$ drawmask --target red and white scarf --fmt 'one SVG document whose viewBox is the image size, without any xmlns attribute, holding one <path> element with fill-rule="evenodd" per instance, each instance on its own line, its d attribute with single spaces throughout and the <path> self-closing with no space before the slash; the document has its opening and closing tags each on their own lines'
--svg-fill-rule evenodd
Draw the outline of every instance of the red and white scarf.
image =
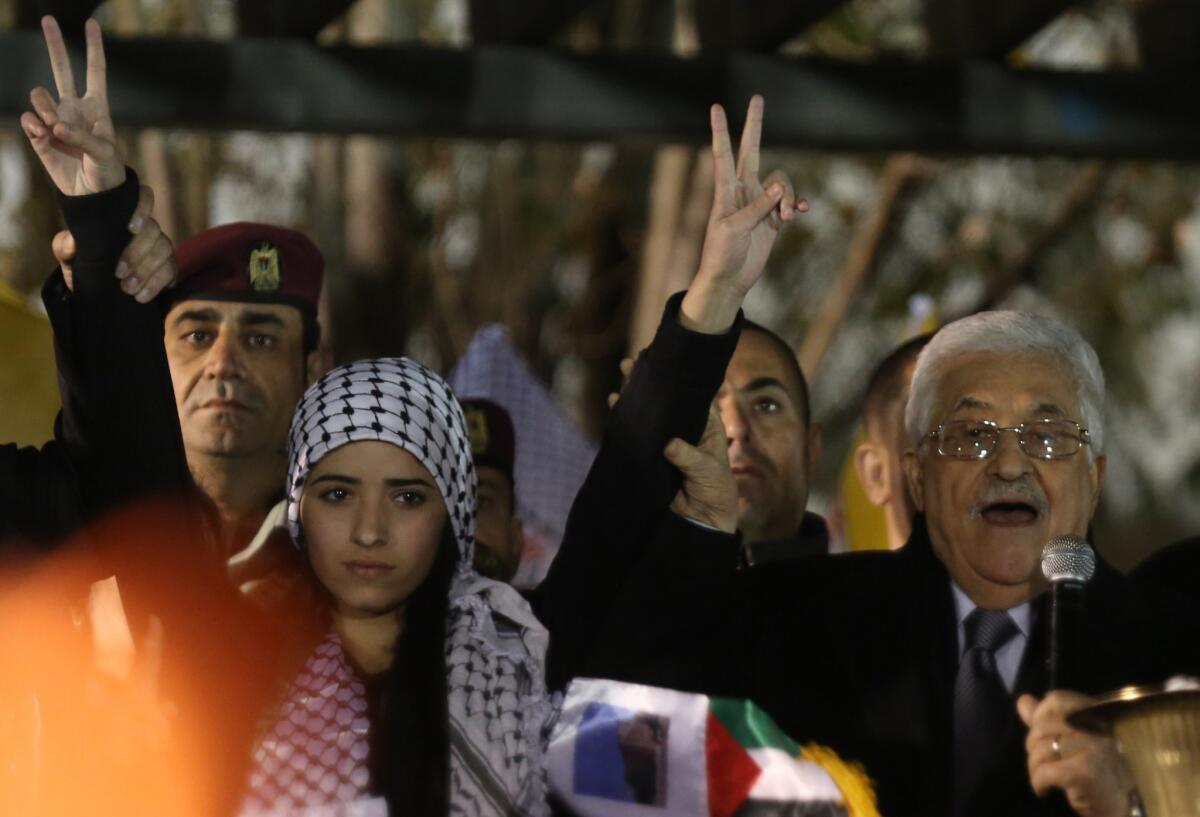
<svg viewBox="0 0 1200 817">
<path fill-rule="evenodd" d="M 363 440 L 388 441 L 415 456 L 428 469 L 445 501 L 458 550 L 448 602 L 446 654 L 450 756 L 449 814 L 470 817 L 497 815 L 548 817 L 544 748 L 553 709 L 543 680 L 548 633 L 533 615 L 527 602 L 511 587 L 479 576 L 473 569 L 476 478 L 463 411 L 444 379 L 406 357 L 360 361 L 330 371 L 308 389 L 294 414 L 290 433 L 287 523 L 294 540 L 300 542 L 299 502 L 309 472 L 322 457 L 342 445 Z M 378 812 L 352 810 L 381 807 L 366 797 L 366 691 L 349 666 L 334 635 L 320 645 L 291 689 L 279 718 L 258 747 L 246 814 L 291 814 L 372 817 Z"/>
</svg>

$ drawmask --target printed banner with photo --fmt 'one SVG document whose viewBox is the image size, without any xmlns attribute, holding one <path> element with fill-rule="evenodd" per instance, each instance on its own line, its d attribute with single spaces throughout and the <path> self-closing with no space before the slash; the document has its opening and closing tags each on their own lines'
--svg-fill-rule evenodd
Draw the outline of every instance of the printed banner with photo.
<svg viewBox="0 0 1200 817">
<path fill-rule="evenodd" d="M 772 817 L 776 815 L 815 817 L 877 817 L 873 792 L 864 773 L 822 747 L 802 746 L 781 731 L 767 715 L 752 703 L 605 680 L 578 679 L 569 686 L 561 714 L 551 737 L 548 759 L 551 786 L 556 796 L 581 817 Z"/>
</svg>

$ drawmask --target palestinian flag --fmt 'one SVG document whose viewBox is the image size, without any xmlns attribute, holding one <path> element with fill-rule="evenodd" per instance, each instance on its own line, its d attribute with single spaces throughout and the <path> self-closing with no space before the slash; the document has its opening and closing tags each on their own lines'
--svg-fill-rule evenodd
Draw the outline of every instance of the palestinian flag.
<svg viewBox="0 0 1200 817">
<path fill-rule="evenodd" d="M 803 747 L 780 730 L 770 717 L 752 703 L 605 680 L 580 679 L 571 683 L 551 738 L 548 759 L 551 786 L 556 796 L 581 817 L 866 817 L 878 817 L 869 780 L 859 768 L 842 762 L 832 751 L 815 746 Z"/>
</svg>

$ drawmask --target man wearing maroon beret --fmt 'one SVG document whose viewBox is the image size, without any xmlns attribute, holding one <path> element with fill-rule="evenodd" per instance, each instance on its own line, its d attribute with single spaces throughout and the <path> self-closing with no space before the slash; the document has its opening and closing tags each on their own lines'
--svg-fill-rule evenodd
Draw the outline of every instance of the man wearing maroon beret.
<svg viewBox="0 0 1200 817">
<path fill-rule="evenodd" d="M 524 542 L 522 523 L 516 514 L 514 470 L 515 460 L 515 434 L 510 416 L 499 404 L 483 398 L 461 399 L 467 425 L 478 482 L 478 507 L 476 521 L 476 536 L 475 567 L 482 575 L 504 582 L 511 581 L 519 566 Z"/>
<path fill-rule="evenodd" d="M 196 482 L 218 509 L 222 545 L 238 584 L 260 577 L 269 549 L 267 538 L 282 525 L 282 495 L 286 470 L 287 434 L 293 409 L 319 368 L 317 309 L 323 270 L 323 257 L 311 241 L 296 231 L 262 224 L 238 223 L 205 230 L 176 246 L 179 276 L 176 286 L 164 294 L 170 304 L 164 320 L 164 339 L 189 467 Z"/>
<path fill-rule="evenodd" d="M 286 467 L 286 436 L 293 408 L 316 372 L 319 334 L 316 313 L 323 272 L 323 257 L 310 240 L 294 230 L 258 224 L 232 224 L 204 231 L 173 249 L 141 202 L 129 229 L 139 234 L 122 256 L 123 231 L 138 191 L 136 178 L 126 172 L 115 145 L 105 90 L 103 50 L 98 25 L 88 23 L 88 91 L 78 98 L 62 36 L 51 17 L 43 23 L 61 99 L 57 106 L 43 88 L 32 94 L 36 112 L 21 118 L 26 133 L 63 195 L 69 230 L 58 234 L 52 246 L 64 274 L 47 287 L 47 304 L 53 316 L 67 307 L 58 305 L 74 277 L 77 302 L 99 287 L 91 268 L 104 267 L 110 279 L 103 289 L 136 296 L 132 305 L 111 297 L 80 315 L 110 317 L 110 332 L 87 331 L 79 318 L 55 320 L 59 345 L 73 341 L 78 354 L 60 355 L 60 367 L 84 356 L 89 365 L 63 371 L 65 431 L 83 425 L 73 418 L 85 410 L 103 419 L 111 413 L 127 421 L 79 428 L 90 433 L 88 442 L 59 446 L 65 455 L 91 447 L 108 454 L 89 458 L 100 463 L 134 463 L 125 469 L 141 479 L 100 478 L 95 493 L 133 495 L 135 486 L 187 483 L 187 472 L 217 509 L 219 542 L 237 581 L 264 569 L 250 557 L 272 551 L 262 545 L 282 520 L 280 504 Z M 55 501 L 48 488 L 29 500 L 17 488 L 27 483 L 34 491 L 37 479 L 14 481 L 12 514 L 0 513 L 0 536 L 5 535 L 5 516 L 38 515 L 42 494 Z M 162 331 L 177 417 L 161 404 L 161 349 L 151 340 Z M 83 385 L 106 399 L 77 399 Z M 172 278 L 176 285 L 148 304 Z M 33 455 L 14 451 L 14 459 Z M 155 404 L 143 392 L 160 398 Z"/>
<path fill-rule="evenodd" d="M 163 322 L 164 341 L 188 465 L 193 479 L 217 509 L 217 534 L 233 580 L 245 590 L 272 591 L 262 580 L 290 570 L 282 501 L 286 467 L 287 434 L 293 409 L 306 388 L 319 373 L 317 306 L 323 277 L 323 258 L 313 242 L 297 231 L 265 224 L 235 223 L 206 230 L 178 244 L 174 251 L 179 273 L 175 285 L 159 296 L 167 310 Z M 129 273 L 131 278 L 149 274 L 139 265 Z"/>
<path fill-rule="evenodd" d="M 164 351 L 161 289 L 177 275 L 172 247 L 151 216 L 152 197 L 123 162 L 108 109 L 100 28 L 87 21 L 87 89 L 78 95 L 60 28 L 49 16 L 42 23 L 59 98 L 38 87 L 20 124 L 58 191 L 68 227 L 53 243 L 61 263 L 42 293 L 53 326 L 63 406 L 53 440 L 40 450 L 0 444 L 0 557 L 20 552 L 15 545 L 35 545 L 41 553 L 3 576 L 0 619 L 0 740 L 6 760 L 0 764 L 0 792 L 9 812 L 165 813 L 141 799 L 157 786 L 130 786 L 122 771 L 147 769 L 144 780 L 174 768 L 168 758 L 187 757 L 186 776 L 195 775 L 216 813 L 232 813 L 244 786 L 256 720 L 277 693 L 274 673 L 282 639 L 273 620 L 256 612 L 229 583 L 224 559 L 213 559 L 207 514 L 198 512 L 190 465 L 197 479 L 211 480 L 221 471 L 192 464 L 172 390 L 195 397 L 201 388 L 197 371 L 206 343 L 217 349 L 219 386 L 206 386 L 218 399 L 225 442 L 237 440 L 252 416 L 260 430 L 275 427 L 258 414 L 290 413 L 295 398 L 277 394 L 305 379 L 300 306 L 222 301 L 237 287 L 220 288 L 218 255 L 194 254 L 205 262 L 186 267 L 170 313 L 201 311 L 183 344 L 191 357 Z M 259 299 L 315 292 L 314 282 L 288 289 L 288 251 L 276 258 L 263 244 L 288 240 L 268 234 L 257 237 L 256 279 Z M 267 386 L 261 373 L 266 363 L 245 364 L 242 346 L 259 351 L 294 348 L 295 359 L 280 352 Z M 213 303 L 194 299 L 187 283 L 207 270 Z M 236 313 L 240 336 L 231 336 L 222 315 L 247 305 L 255 314 Z M 170 786 L 166 802 L 179 804 L 179 789 Z M 283 468 L 269 478 L 278 493 Z M 182 496 L 149 497 L 165 490 Z"/>
</svg>

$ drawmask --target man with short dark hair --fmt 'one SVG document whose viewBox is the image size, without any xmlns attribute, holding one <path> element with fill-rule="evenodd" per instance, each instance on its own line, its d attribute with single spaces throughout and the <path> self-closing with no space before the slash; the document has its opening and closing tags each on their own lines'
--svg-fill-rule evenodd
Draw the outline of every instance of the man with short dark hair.
<svg viewBox="0 0 1200 817">
<path fill-rule="evenodd" d="M 518 569 L 524 544 L 523 527 L 517 513 L 514 475 L 515 457 L 515 433 L 509 413 L 497 403 L 483 398 L 460 399 L 466 421 L 478 480 L 475 567 L 480 574 L 499 581 L 510 582 Z"/>
<path fill-rule="evenodd" d="M 310 240 L 294 230 L 261 224 L 239 223 L 206 230 L 177 245 L 179 280 L 169 293 L 170 307 L 164 320 L 164 339 L 189 466 L 194 479 L 217 508 L 221 523 L 220 538 L 233 566 L 244 574 L 263 541 L 256 535 L 281 527 L 288 430 L 296 403 L 318 373 L 316 313 L 323 271 L 323 257 Z"/>
<path fill-rule="evenodd" d="M 910 534 L 915 508 L 907 486 L 903 468 L 904 454 L 910 446 L 904 427 L 904 410 L 908 399 L 909 387 L 917 357 L 932 336 L 925 334 L 908 340 L 888 355 L 871 374 L 864 397 L 861 423 L 865 438 L 854 453 L 854 466 L 868 501 L 884 510 L 888 549 L 896 550 L 906 542 Z"/>
<path fill-rule="evenodd" d="M 738 523 L 749 565 L 776 562 L 828 551 L 828 534 L 824 519 L 806 510 L 810 486 L 820 455 L 820 431 L 812 422 L 807 382 L 791 348 L 776 334 L 761 325 L 747 321 L 725 374 L 716 402 L 729 444 L 729 461 L 738 487 Z"/>
<path fill-rule="evenodd" d="M 175 286 L 163 295 L 169 309 L 162 321 L 163 338 L 190 475 L 217 511 L 216 535 L 234 581 L 248 592 L 290 560 L 283 518 L 287 436 L 294 407 L 319 372 L 317 308 L 323 277 L 323 258 L 313 243 L 300 232 L 272 225 L 236 223 L 206 230 L 178 244 L 173 253 L 179 269 Z M 125 273 L 131 278 L 144 278 L 151 259 L 137 259 Z M 61 263 L 72 260 L 55 244 Z"/>
<path fill-rule="evenodd" d="M 44 88 L 32 93 L 34 111 L 22 116 L 22 126 L 60 193 L 70 234 L 56 236 L 53 249 L 65 262 L 43 291 L 55 328 L 63 406 L 55 442 L 40 451 L 0 446 L 0 538 L 15 535 L 48 547 L 87 522 L 84 535 L 23 570 L 4 610 L 5 691 L 1 696 L 8 754 L 0 789 L 39 804 L 56 803 L 68 779 L 67 796 L 97 813 L 161 813 L 140 807 L 141 788 L 125 786 L 121 771 L 142 768 L 142 758 L 163 759 L 168 770 L 181 745 L 214 813 L 232 813 L 244 783 L 255 720 L 277 693 L 276 661 L 283 656 L 281 633 L 230 586 L 223 558 L 212 553 L 207 513 L 199 512 L 172 389 L 172 374 L 163 342 L 164 321 L 155 296 L 176 274 L 172 248 L 150 216 L 152 197 L 140 186 L 119 155 L 104 89 L 104 56 L 98 24 L 86 22 L 88 91 L 78 97 L 59 26 L 48 16 L 42 25 L 60 95 L 56 103 Z M 24 711 L 54 713 L 54 717 L 28 719 Z M 153 502 L 163 489 L 183 495 Z M 278 616 L 293 627 L 298 616 Z M 196 709 L 196 700 L 220 706 Z"/>
</svg>

